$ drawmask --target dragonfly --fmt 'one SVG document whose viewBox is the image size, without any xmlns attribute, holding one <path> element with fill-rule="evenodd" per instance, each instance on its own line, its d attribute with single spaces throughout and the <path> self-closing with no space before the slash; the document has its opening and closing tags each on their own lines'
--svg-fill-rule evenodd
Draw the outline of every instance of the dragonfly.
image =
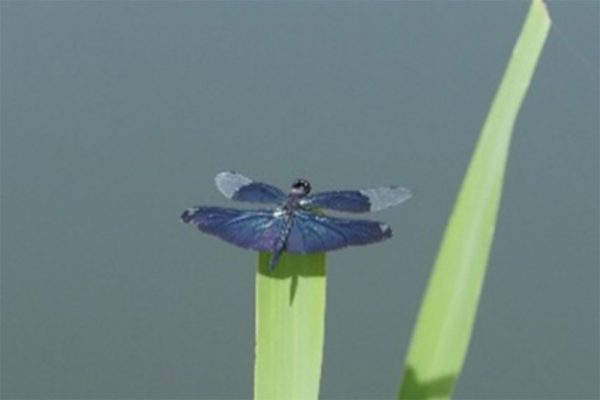
<svg viewBox="0 0 600 400">
<path fill-rule="evenodd" d="M 199 206 L 186 209 L 180 216 L 181 222 L 194 225 L 201 231 L 243 248 L 272 253 L 269 266 L 271 271 L 275 268 L 283 252 L 296 253 L 314 253 L 334 250 L 357 245 L 364 245 L 382 241 L 392 237 L 392 231 L 389 225 L 377 221 L 339 218 L 324 214 L 323 210 L 330 210 L 354 213 L 378 211 L 402 203 L 412 196 L 411 190 L 402 187 L 394 186 L 381 187 L 373 189 L 328 191 L 311 194 L 311 184 L 305 179 L 295 179 L 288 194 L 273 185 L 255 181 L 237 172 L 227 171 L 216 175 L 215 182 L 218 189 L 226 198 L 236 201 L 271 205 L 268 209 L 241 209 L 207 206 Z"/>
</svg>

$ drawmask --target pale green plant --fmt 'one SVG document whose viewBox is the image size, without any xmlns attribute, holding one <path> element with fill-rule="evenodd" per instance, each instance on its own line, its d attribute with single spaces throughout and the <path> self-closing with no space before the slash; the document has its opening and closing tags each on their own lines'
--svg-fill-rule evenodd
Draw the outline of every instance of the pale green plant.
<svg viewBox="0 0 600 400">
<path fill-rule="evenodd" d="M 450 398 L 455 384 L 461 372 L 470 341 L 495 229 L 512 132 L 520 108 L 529 86 L 551 24 L 545 5 L 539 0 L 533 0 L 526 19 L 482 130 L 444 235 L 413 333 L 398 397 L 402 399 L 441 399 Z"/>
</svg>

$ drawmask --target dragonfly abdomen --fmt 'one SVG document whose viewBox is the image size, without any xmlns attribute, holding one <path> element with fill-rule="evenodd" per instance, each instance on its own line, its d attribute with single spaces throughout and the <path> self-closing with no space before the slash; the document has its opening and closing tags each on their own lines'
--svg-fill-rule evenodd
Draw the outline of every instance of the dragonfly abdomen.
<svg viewBox="0 0 600 400">
<path fill-rule="evenodd" d="M 285 250 L 288 238 L 290 234 L 292 227 L 293 219 L 291 213 L 286 213 L 285 217 L 285 223 L 276 242 L 272 257 L 269 266 L 271 272 L 275 267 L 283 251 Z"/>
</svg>

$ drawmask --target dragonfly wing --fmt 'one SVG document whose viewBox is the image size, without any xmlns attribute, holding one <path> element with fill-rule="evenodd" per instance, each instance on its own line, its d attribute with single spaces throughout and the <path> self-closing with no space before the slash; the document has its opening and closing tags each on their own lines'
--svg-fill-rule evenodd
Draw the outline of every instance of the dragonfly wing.
<svg viewBox="0 0 600 400">
<path fill-rule="evenodd" d="M 391 206 L 397 205 L 409 199 L 412 195 L 411 190 L 401 187 L 381 187 L 376 189 L 354 190 L 322 192 L 307 197 L 301 201 L 300 205 L 311 208 L 322 208 L 355 213 L 374 211 L 382 210 Z"/>
<path fill-rule="evenodd" d="M 182 222 L 195 225 L 203 232 L 219 237 L 228 242 L 244 248 L 260 251 L 275 251 L 281 233 L 285 227 L 285 220 L 281 217 L 275 217 L 272 210 L 242 210 L 218 207 L 195 207 L 184 211 L 180 217 Z"/>
<path fill-rule="evenodd" d="M 229 171 L 230 172 L 222 172 L 216 175 L 215 182 L 220 192 L 229 199 L 246 202 L 279 204 L 284 202 L 287 198 L 286 194 L 278 188 L 268 184 L 253 181 L 241 174 Z"/>
<path fill-rule="evenodd" d="M 364 245 L 381 241 L 391 237 L 393 233 L 388 225 L 374 221 L 364 220 L 353 220 L 330 217 L 308 212 L 299 211 L 295 213 L 290 234 L 287 241 L 286 250 L 294 253 L 309 253 L 333 250 L 355 245 Z"/>
</svg>

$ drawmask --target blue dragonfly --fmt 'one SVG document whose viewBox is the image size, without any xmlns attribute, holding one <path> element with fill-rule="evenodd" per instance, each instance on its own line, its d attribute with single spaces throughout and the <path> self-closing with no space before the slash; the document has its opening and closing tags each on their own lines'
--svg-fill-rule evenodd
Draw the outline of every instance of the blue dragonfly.
<svg viewBox="0 0 600 400">
<path fill-rule="evenodd" d="M 268 184 L 254 181 L 236 172 L 221 172 L 215 178 L 216 186 L 223 195 L 232 200 L 255 203 L 270 204 L 274 208 L 250 210 L 200 206 L 187 209 L 180 216 L 182 222 L 195 225 L 203 232 L 217 236 L 226 241 L 246 249 L 271 252 L 270 270 L 274 269 L 283 251 L 291 253 L 310 253 L 328 251 L 355 245 L 364 245 L 381 241 L 390 238 L 392 234 L 391 228 L 386 224 L 368 220 L 344 219 L 324 215 L 321 209 L 358 213 L 376 211 L 402 203 L 411 197 L 411 191 L 405 188 L 392 186 L 373 189 L 332 191 L 322 192 L 311 195 L 311 184 L 305 179 L 295 179 L 288 194 L 278 188 Z"/>
</svg>

